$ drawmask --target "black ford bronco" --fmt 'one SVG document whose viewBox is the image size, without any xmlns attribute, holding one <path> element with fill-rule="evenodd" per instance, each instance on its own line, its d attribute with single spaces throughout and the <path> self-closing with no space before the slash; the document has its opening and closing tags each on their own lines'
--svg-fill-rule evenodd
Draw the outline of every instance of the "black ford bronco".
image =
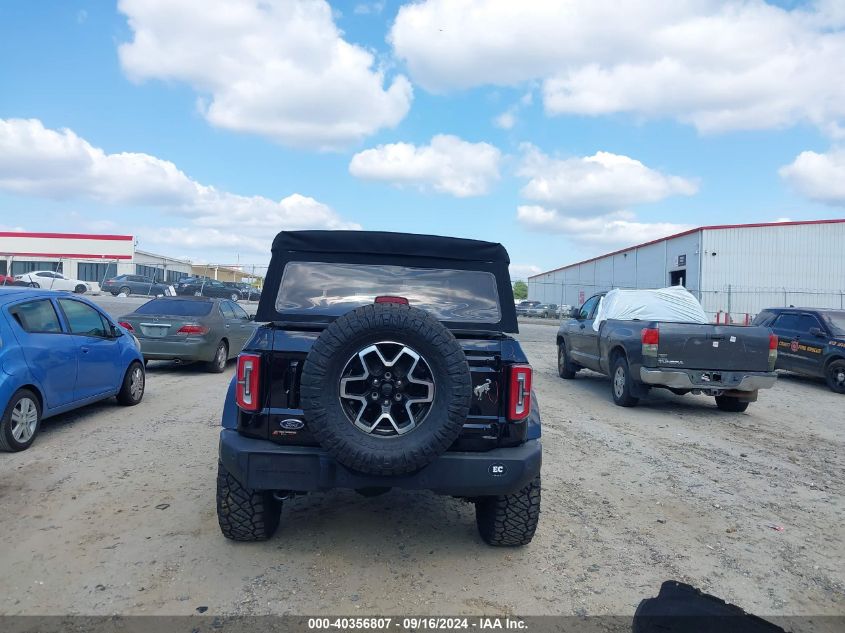
<svg viewBox="0 0 845 633">
<path fill-rule="evenodd" d="M 255 320 L 263 322 L 241 354 L 225 403 L 219 446 L 217 513 L 223 535 L 237 541 L 269 539 L 279 525 L 282 501 L 309 492 L 348 488 L 369 496 L 397 488 L 429 490 L 474 501 L 479 534 L 489 545 L 516 546 L 531 542 L 539 518 L 541 452 L 539 411 L 531 389 L 532 371 L 518 342 L 510 335 L 518 330 L 508 269 L 509 255 L 500 244 L 464 239 L 395 233 L 342 231 L 281 232 L 274 240 L 271 261 Z"/>
</svg>

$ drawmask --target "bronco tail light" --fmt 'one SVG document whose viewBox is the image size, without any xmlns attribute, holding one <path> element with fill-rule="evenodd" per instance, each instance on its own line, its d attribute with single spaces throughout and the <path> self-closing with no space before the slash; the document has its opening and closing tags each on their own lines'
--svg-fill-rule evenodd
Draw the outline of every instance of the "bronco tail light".
<svg viewBox="0 0 845 633">
<path fill-rule="evenodd" d="M 260 356 L 253 354 L 243 353 L 238 356 L 236 378 L 236 402 L 241 409 L 248 411 L 257 411 L 260 407 L 259 387 L 260 373 Z"/>
<path fill-rule="evenodd" d="M 208 333 L 209 329 L 208 327 L 196 324 L 186 324 L 181 327 L 177 330 L 176 334 L 187 335 L 204 335 Z"/>
<path fill-rule="evenodd" d="M 409 305 L 409 302 L 407 298 L 396 296 L 376 296 L 374 302 L 376 304 L 388 304 Z"/>
<path fill-rule="evenodd" d="M 645 356 L 652 356 L 656 357 L 659 343 L 659 330 L 656 328 L 645 328 L 641 331 L 642 353 Z"/>
<path fill-rule="evenodd" d="M 532 369 L 530 365 L 514 365 L 510 367 L 509 384 L 508 414 L 507 416 L 510 421 L 517 421 L 525 419 L 530 414 L 531 402 Z"/>
<path fill-rule="evenodd" d="M 770 334 L 769 341 L 769 348 L 768 359 L 769 371 L 774 371 L 778 353 L 778 347 L 779 341 L 778 337 L 774 334 Z"/>
<path fill-rule="evenodd" d="M 134 333 L 135 331 L 133 327 L 129 322 L 119 321 L 118 324 L 119 325 L 129 331 L 130 333 Z"/>
</svg>

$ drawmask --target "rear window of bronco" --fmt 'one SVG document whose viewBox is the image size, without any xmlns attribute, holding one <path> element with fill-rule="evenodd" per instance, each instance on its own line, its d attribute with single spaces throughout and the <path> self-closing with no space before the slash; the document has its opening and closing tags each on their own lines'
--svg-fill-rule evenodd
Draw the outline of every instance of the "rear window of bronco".
<svg viewBox="0 0 845 633">
<path fill-rule="evenodd" d="M 419 268 L 402 266 L 313 262 L 287 262 L 275 303 L 278 312 L 290 314 L 340 316 L 354 308 L 372 303 L 377 296 L 387 295 L 404 297 L 413 306 L 427 311 L 440 321 L 496 323 L 502 319 L 495 275 L 486 271 Z"/>
</svg>

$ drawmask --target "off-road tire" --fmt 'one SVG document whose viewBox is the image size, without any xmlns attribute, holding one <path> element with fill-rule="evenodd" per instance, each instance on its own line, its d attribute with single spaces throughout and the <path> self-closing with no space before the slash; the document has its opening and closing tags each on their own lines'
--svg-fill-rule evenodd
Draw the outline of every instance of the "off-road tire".
<svg viewBox="0 0 845 633">
<path fill-rule="evenodd" d="M 579 368 L 573 364 L 566 349 L 565 342 L 558 343 L 558 372 L 560 377 L 564 379 L 574 379 L 579 369 Z"/>
<path fill-rule="evenodd" d="M 145 373 L 144 369 L 139 362 L 135 361 L 130 364 L 124 376 L 120 390 L 116 396 L 118 403 L 124 406 L 134 406 L 140 403 L 143 397 L 145 388 Z M 133 373 L 136 369 L 140 369 L 141 383 L 140 394 L 133 393 Z"/>
<path fill-rule="evenodd" d="M 633 380 L 627 360 L 625 356 L 619 355 L 614 360 L 610 376 L 611 382 L 611 393 L 614 403 L 619 406 L 626 407 L 633 407 L 638 404 L 639 398 L 633 395 Z M 622 373 L 621 380 L 619 382 L 619 375 L 620 369 Z"/>
<path fill-rule="evenodd" d="M 224 373 L 228 359 L 228 346 L 226 341 L 221 341 L 218 345 L 216 349 L 214 358 L 206 363 L 206 370 L 210 373 Z M 221 347 L 222 349 L 222 363 L 221 360 Z"/>
<path fill-rule="evenodd" d="M 534 536 L 538 524 L 541 498 L 541 480 L 539 475 L 525 487 L 514 494 L 480 498 L 475 501 L 476 511 L 476 521 L 480 536 L 489 546 L 521 546 L 530 543 Z"/>
<path fill-rule="evenodd" d="M 715 398 L 716 404 L 719 410 L 729 412 L 737 412 L 735 413 L 743 412 L 747 409 L 750 403 L 731 396 L 716 396 Z"/>
<path fill-rule="evenodd" d="M 301 403 L 309 428 L 323 447 L 341 464 L 359 472 L 382 475 L 398 475 L 416 471 L 430 463 L 447 450 L 461 432 L 469 411 L 472 389 L 469 367 L 461 346 L 450 331 L 425 311 L 408 306 L 392 304 L 375 304 L 359 307 L 338 318 L 323 331 L 312 347 L 303 366 L 300 391 Z M 433 401 L 426 417 L 417 427 L 404 434 L 390 437 L 380 437 L 363 432 L 351 423 L 339 403 L 340 377 L 349 358 L 368 345 L 385 341 L 395 342 L 411 347 L 426 360 L 431 370 L 435 385 Z"/>
<path fill-rule="evenodd" d="M 38 397 L 31 391 L 27 389 L 19 389 L 11 397 L 0 419 L 0 450 L 4 451 L 15 452 L 25 450 L 31 446 L 38 434 L 41 424 L 42 409 Z M 14 409 L 22 398 L 28 398 L 36 404 L 37 420 L 34 431 L 29 439 L 23 442 L 18 441 L 12 434 L 12 423 L 11 416 Z"/>
<path fill-rule="evenodd" d="M 845 393 L 845 383 L 838 380 L 838 376 L 841 372 L 845 372 L 845 360 L 834 360 L 827 365 L 825 369 L 825 377 L 828 387 L 833 391 L 837 393 Z"/>
<path fill-rule="evenodd" d="M 249 542 L 266 540 L 272 537 L 279 525 L 282 502 L 274 498 L 272 492 L 252 490 L 244 487 L 218 462 L 216 501 L 218 522 L 222 533 L 226 538 L 236 541 Z"/>
</svg>

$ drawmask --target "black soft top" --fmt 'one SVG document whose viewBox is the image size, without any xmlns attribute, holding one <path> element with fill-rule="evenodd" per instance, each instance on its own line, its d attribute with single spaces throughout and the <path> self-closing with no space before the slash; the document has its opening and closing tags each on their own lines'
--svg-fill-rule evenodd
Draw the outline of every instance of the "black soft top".
<svg viewBox="0 0 845 633">
<path fill-rule="evenodd" d="M 370 231 L 346 231 L 315 230 L 311 231 L 284 231 L 278 234 L 273 243 L 272 253 L 297 252 L 347 254 L 358 254 L 378 256 L 391 256 L 392 262 L 402 266 L 406 256 L 413 260 L 409 265 L 418 265 L 418 258 L 430 258 L 444 260 L 511 263 L 507 251 L 501 244 L 477 240 L 419 234 Z"/>
<path fill-rule="evenodd" d="M 371 264 L 386 264 L 424 268 L 488 271 L 495 274 L 500 305 L 501 321 L 495 324 L 449 322 L 443 325 L 458 330 L 482 330 L 508 332 L 518 332 L 517 322 L 509 273 L 510 258 L 504 246 L 498 243 L 470 239 L 418 234 L 371 231 L 323 230 L 281 231 L 273 241 L 272 256 L 255 320 L 315 325 L 319 323 L 277 312 L 276 298 L 286 263 L 294 261 Z"/>
</svg>

